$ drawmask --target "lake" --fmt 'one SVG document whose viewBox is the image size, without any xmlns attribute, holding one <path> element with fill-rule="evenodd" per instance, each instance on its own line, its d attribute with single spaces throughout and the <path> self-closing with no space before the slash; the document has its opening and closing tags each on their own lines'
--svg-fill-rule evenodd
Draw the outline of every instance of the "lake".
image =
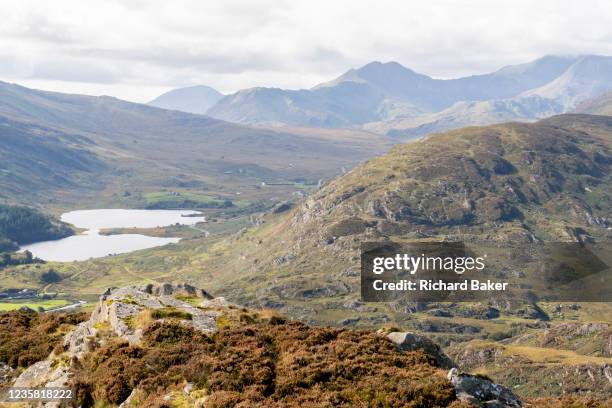
<svg viewBox="0 0 612 408">
<path fill-rule="evenodd" d="M 79 261 L 155 247 L 178 242 L 180 238 L 153 237 L 140 234 L 99 235 L 99 230 L 110 228 L 153 228 L 177 224 L 192 225 L 205 220 L 204 216 L 192 216 L 201 214 L 193 211 L 171 210 L 137 210 L 115 209 L 100 209 L 96 210 L 82 210 L 69 212 L 62 215 L 61 220 L 73 225 L 78 228 L 87 229 L 84 233 L 58 240 L 39 242 L 21 247 L 20 251 L 29 250 L 34 256 L 47 261 Z"/>
</svg>

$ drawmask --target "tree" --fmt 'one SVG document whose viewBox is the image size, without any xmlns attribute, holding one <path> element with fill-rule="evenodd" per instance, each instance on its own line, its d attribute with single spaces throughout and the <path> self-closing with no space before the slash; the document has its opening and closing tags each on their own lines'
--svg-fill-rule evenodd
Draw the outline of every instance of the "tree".
<svg viewBox="0 0 612 408">
<path fill-rule="evenodd" d="M 40 278 L 42 283 L 44 283 L 48 284 L 60 282 L 62 279 L 61 275 L 58 273 L 53 269 L 49 269 L 48 271 L 43 273 Z"/>
<path fill-rule="evenodd" d="M 11 255 L 7 253 L 3 253 L 0 259 L 0 267 L 10 265 L 12 258 L 11 260 Z"/>
</svg>

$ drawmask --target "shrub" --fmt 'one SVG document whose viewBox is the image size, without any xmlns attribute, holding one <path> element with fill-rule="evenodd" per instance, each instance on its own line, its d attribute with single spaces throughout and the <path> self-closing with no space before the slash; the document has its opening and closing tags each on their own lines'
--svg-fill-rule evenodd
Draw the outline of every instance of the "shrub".
<svg viewBox="0 0 612 408">
<path fill-rule="evenodd" d="M 21 367 L 26 367 L 38 361 L 44 360 L 56 347 L 60 346 L 65 332 L 71 327 L 87 319 L 87 313 L 39 313 L 23 311 L 14 311 L 0 314 L 0 361 L 5 363 L 14 368 Z"/>
<path fill-rule="evenodd" d="M 300 406 L 389 407 L 395 406 L 412 407 L 448 406 L 455 399 L 452 385 L 444 378 L 444 373 L 429 364 L 427 356 L 422 352 L 399 353 L 389 340 L 373 333 L 331 328 L 317 328 L 298 323 L 275 319 L 272 323 L 264 322 L 222 329 L 210 337 L 178 323 L 155 321 L 144 331 L 142 347 L 131 346 L 125 342 L 111 343 L 87 355 L 72 384 L 77 389 L 78 403 L 87 406 L 86 402 L 119 404 L 136 386 L 143 394 L 142 407 L 168 406 L 163 396 L 189 382 L 208 395 L 207 404 L 211 406 L 275 406 L 296 407 Z"/>
<path fill-rule="evenodd" d="M 151 311 L 151 317 L 154 319 L 173 318 L 187 320 L 192 320 L 193 316 L 189 313 L 181 310 L 169 307 L 164 308 L 156 309 Z"/>
<path fill-rule="evenodd" d="M 57 283 L 61 281 L 62 279 L 61 275 L 57 273 L 54 269 L 50 269 L 42 274 L 40 279 L 42 283 L 50 284 L 53 283 Z"/>
</svg>

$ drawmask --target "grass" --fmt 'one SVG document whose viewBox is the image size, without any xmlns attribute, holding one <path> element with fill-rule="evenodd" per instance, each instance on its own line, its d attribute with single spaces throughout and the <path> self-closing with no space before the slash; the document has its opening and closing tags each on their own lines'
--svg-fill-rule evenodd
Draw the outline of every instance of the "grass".
<svg viewBox="0 0 612 408">
<path fill-rule="evenodd" d="M 192 238 L 202 235 L 203 233 L 199 230 L 186 225 L 173 225 L 171 226 L 148 228 L 117 228 L 103 229 L 98 232 L 102 235 L 136 234 L 137 234 L 155 237 Z"/>
<path fill-rule="evenodd" d="M 175 296 L 177 299 L 189 304 L 193 306 L 197 306 L 202 302 L 202 298 L 196 296 L 182 295 L 179 295 Z"/>
<path fill-rule="evenodd" d="M 563 350 L 548 348 L 526 346 L 510 345 L 505 346 L 504 355 L 510 356 L 515 355 L 523 356 L 534 362 L 548 364 L 573 365 L 582 364 L 609 364 L 612 362 L 612 358 L 589 356 L 582 355 L 570 350 Z"/>
<path fill-rule="evenodd" d="M 249 205 L 248 201 L 239 198 L 215 196 L 208 194 L 190 191 L 171 192 L 169 191 L 157 191 L 143 194 L 146 208 L 220 208 L 236 206 L 237 207 L 245 207 Z"/>
<path fill-rule="evenodd" d="M 29 299 L 27 300 L 3 301 L 0 302 L 0 312 L 16 310 L 24 306 L 36 310 L 42 308 L 45 310 L 49 310 L 70 304 L 71 302 L 67 300 L 63 299 L 35 300 Z"/>
<path fill-rule="evenodd" d="M 151 319 L 160 319 L 171 318 L 185 320 L 193 320 L 193 315 L 187 312 L 171 307 L 164 307 L 166 308 L 155 309 L 151 311 Z"/>
</svg>

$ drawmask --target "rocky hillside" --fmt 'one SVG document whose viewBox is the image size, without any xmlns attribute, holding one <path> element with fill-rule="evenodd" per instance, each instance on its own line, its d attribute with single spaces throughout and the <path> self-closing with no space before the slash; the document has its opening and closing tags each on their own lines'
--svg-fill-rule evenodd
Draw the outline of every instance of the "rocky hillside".
<svg viewBox="0 0 612 408">
<path fill-rule="evenodd" d="M 356 301 L 359 265 L 359 243 L 370 240 L 443 239 L 448 240 L 513 242 L 610 240 L 611 210 L 612 118 L 582 115 L 563 115 L 533 124 L 511 124 L 469 128 L 433 135 L 424 140 L 397 146 L 388 154 L 371 160 L 330 183 L 289 212 L 273 214 L 262 220 L 263 225 L 217 245 L 211 250 L 227 256 L 212 259 L 205 265 L 221 274 L 232 271 L 225 281 L 216 281 L 219 289 L 242 301 L 256 303 L 260 298 L 267 304 L 274 300 L 280 304 L 309 300 L 299 314 L 306 317 L 315 303 L 312 298 L 340 309 Z M 252 289 L 243 282 L 252 282 Z"/>
<path fill-rule="evenodd" d="M 608 92 L 604 94 L 592 99 L 590 99 L 584 102 L 577 107 L 576 111 L 580 113 L 585 113 L 599 115 L 603 115 L 612 116 L 612 92 Z"/>
<path fill-rule="evenodd" d="M 469 128 L 433 135 L 423 140 L 398 146 L 388 154 L 371 160 L 330 183 L 291 210 L 285 206 L 262 218 L 258 226 L 212 244 L 206 258 L 200 256 L 194 266 L 207 273 L 186 272 L 186 276 L 240 303 L 258 307 L 269 307 L 311 323 L 374 328 L 392 322 L 403 328 L 427 333 L 444 346 L 467 344 L 474 339 L 493 342 L 529 333 L 537 334 L 569 319 L 578 322 L 609 322 L 610 308 L 607 304 L 557 305 L 492 300 L 476 304 L 452 304 L 400 301 L 388 303 L 364 303 L 359 298 L 359 244 L 364 241 L 456 240 L 476 242 L 593 241 L 610 242 L 611 210 L 612 120 L 607 117 L 580 115 L 563 115 L 533 124 L 511 124 Z M 532 345 L 535 349 L 510 347 L 506 355 L 541 361 L 542 375 L 548 370 L 571 370 L 585 364 L 596 364 L 599 381 L 607 382 L 604 368 L 612 363 L 606 354 L 591 355 L 585 351 L 588 347 L 569 342 L 559 347 L 565 357 L 558 364 L 541 357 L 551 353 L 551 345 Z M 563 388 L 543 385 L 535 388 L 523 388 L 526 396 L 563 394 Z M 586 395 L 599 387 L 584 370 L 577 387 Z M 529 383 L 529 377 L 514 375 L 509 383 L 514 386 Z M 601 340 L 589 338 L 584 341 L 596 348 Z"/>
<path fill-rule="evenodd" d="M 4 334 L 11 322 L 27 320 L 34 323 L 22 327 L 32 328 L 53 347 L 48 357 L 35 362 L 36 358 L 15 358 L 14 354 L 1 354 L 4 383 L 17 387 L 71 387 L 76 394 L 72 406 L 169 407 L 298 406 L 323 407 L 335 406 L 344 407 L 519 407 L 523 404 L 511 391 L 485 378 L 459 372 L 457 368 L 447 369 L 454 364 L 434 343 L 421 335 L 381 330 L 374 332 L 309 326 L 289 321 L 268 312 L 241 308 L 188 285 L 151 284 L 108 290 L 100 299 L 89 319 L 80 323 L 81 318 L 41 318 L 32 312 L 24 311 L 0 316 L 0 328 Z M 66 333 L 64 337 L 44 335 L 52 332 Z"/>
</svg>

